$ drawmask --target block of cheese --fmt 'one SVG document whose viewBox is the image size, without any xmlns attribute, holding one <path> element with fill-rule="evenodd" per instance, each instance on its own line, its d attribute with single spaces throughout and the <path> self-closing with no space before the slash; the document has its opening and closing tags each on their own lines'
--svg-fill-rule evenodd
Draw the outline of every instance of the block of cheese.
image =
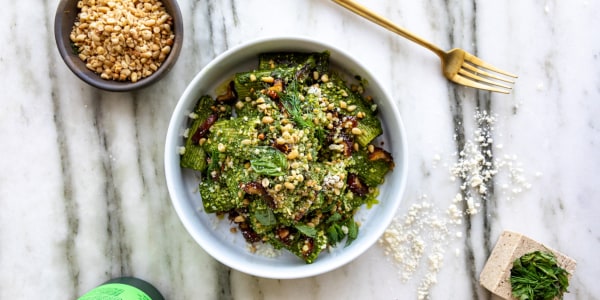
<svg viewBox="0 0 600 300">
<path fill-rule="evenodd" d="M 569 281 L 576 267 L 576 261 L 557 251 L 521 234 L 509 231 L 504 231 L 498 240 L 480 275 L 479 281 L 482 286 L 503 299 L 515 299 L 512 295 L 512 290 L 510 280 L 510 272 L 514 260 L 526 254 L 536 251 L 544 251 L 553 253 L 556 257 L 558 266 L 566 270 L 569 274 Z"/>
</svg>

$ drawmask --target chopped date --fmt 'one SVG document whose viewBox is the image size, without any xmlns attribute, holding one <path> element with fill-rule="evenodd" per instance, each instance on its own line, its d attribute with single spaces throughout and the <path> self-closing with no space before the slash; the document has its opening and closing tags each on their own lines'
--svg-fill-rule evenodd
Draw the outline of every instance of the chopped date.
<svg viewBox="0 0 600 300">
<path fill-rule="evenodd" d="M 213 114 L 209 115 L 206 120 L 202 123 L 192 137 L 192 141 L 195 143 L 199 143 L 200 140 L 208 135 L 209 131 L 213 124 L 217 121 L 218 117 L 218 115 L 213 113 Z"/>
<path fill-rule="evenodd" d="M 276 205 L 272 197 L 268 193 L 264 186 L 261 183 L 257 182 L 251 182 L 247 183 L 240 183 L 240 188 L 246 193 L 252 195 L 257 195 L 261 197 L 266 203 L 270 208 L 276 208 Z"/>
<path fill-rule="evenodd" d="M 263 239 L 253 230 L 248 222 L 239 223 L 239 225 L 238 226 L 242 233 L 242 234 L 246 241 L 250 242 L 248 243 L 253 243 L 261 241 Z"/>
<path fill-rule="evenodd" d="M 306 238 L 308 239 L 304 240 L 304 244 L 301 249 L 302 256 L 307 257 L 313 252 L 314 244 L 314 239 L 312 238 Z"/>
<path fill-rule="evenodd" d="M 274 143 L 273 146 L 275 148 L 282 152 L 282 153 L 287 154 L 291 151 L 292 147 L 291 145 L 286 143 L 282 144 Z"/>
<path fill-rule="evenodd" d="M 365 196 L 368 192 L 368 187 L 360 181 L 359 177 L 355 174 L 351 173 L 348 174 L 347 182 L 348 188 L 355 194 L 359 196 Z"/>
<path fill-rule="evenodd" d="M 253 243 L 258 242 L 262 240 L 259 234 L 254 231 L 250 225 L 248 217 L 242 222 L 236 223 L 246 241 Z M 238 216 L 242 216 L 248 213 L 246 209 L 235 209 L 228 212 L 228 219 L 232 222 L 234 222 Z"/>
</svg>

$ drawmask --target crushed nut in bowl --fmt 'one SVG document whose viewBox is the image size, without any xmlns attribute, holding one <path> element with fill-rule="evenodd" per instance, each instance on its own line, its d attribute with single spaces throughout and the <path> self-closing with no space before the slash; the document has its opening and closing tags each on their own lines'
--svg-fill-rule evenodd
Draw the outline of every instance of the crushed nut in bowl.
<svg viewBox="0 0 600 300">
<path fill-rule="evenodd" d="M 92 86 L 111 91 L 129 91 L 151 84 L 164 75 L 172 66 L 177 58 L 181 47 L 183 32 L 180 13 L 176 1 L 166 0 L 152 0 L 142 3 L 138 3 L 132 0 L 113 1 L 99 0 L 62 0 L 58 7 L 55 22 L 55 35 L 60 54 L 72 71 L 83 80 Z"/>
</svg>

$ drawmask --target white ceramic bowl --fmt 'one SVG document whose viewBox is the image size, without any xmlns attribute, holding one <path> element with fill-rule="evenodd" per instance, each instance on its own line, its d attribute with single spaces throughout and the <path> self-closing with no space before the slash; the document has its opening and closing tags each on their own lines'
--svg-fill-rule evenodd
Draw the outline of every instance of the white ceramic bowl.
<svg viewBox="0 0 600 300">
<path fill-rule="evenodd" d="M 195 76 L 184 92 L 174 110 L 167 133 L 165 151 L 165 169 L 167 185 L 173 205 L 186 229 L 203 249 L 220 262 L 234 269 L 253 275 L 267 278 L 286 279 L 307 277 L 324 273 L 342 266 L 356 258 L 374 244 L 382 234 L 391 221 L 401 201 L 406 182 L 407 172 L 407 150 L 406 137 L 399 113 L 394 100 L 384 89 L 377 79 L 377 74 L 373 74 L 365 67 L 341 50 L 321 42 L 305 38 L 290 38 L 286 37 L 261 39 L 235 47 L 218 56 Z M 341 71 L 351 76 L 360 75 L 368 81 L 367 94 L 372 95 L 379 107 L 379 115 L 382 120 L 384 132 L 380 139 L 384 141 L 384 148 L 393 155 L 396 167 L 387 176 L 384 183 L 380 188 L 379 203 L 371 208 L 362 207 L 354 218 L 361 222 L 358 237 L 352 244 L 346 247 L 342 243 L 331 251 L 324 250 L 316 261 L 308 265 L 292 254 L 283 251 L 275 257 L 250 252 L 241 233 L 234 234 L 229 231 L 232 226 L 227 219 L 218 220 L 214 214 L 208 214 L 203 211 L 201 199 L 198 189 L 199 177 L 192 171 L 180 168 L 180 156 L 178 150 L 184 143 L 182 135 L 188 124 L 188 116 L 201 95 L 208 94 L 215 96 L 215 89 L 236 72 L 256 68 L 258 54 L 263 52 L 286 51 L 321 52 L 328 49 L 331 55 L 330 62 L 333 69 Z"/>
</svg>

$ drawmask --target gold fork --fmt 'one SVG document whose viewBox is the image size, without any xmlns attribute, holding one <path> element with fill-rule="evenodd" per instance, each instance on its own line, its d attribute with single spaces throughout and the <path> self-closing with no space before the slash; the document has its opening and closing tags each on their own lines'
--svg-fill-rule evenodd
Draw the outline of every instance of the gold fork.
<svg viewBox="0 0 600 300">
<path fill-rule="evenodd" d="M 477 57 L 459 48 L 455 48 L 447 52 L 434 45 L 401 27 L 397 26 L 387 19 L 378 15 L 365 7 L 351 0 L 331 0 L 338 4 L 363 17 L 422 46 L 432 51 L 440 57 L 444 76 L 451 81 L 465 86 L 508 94 L 512 88 L 516 75 L 503 71 L 483 61 Z"/>
</svg>

